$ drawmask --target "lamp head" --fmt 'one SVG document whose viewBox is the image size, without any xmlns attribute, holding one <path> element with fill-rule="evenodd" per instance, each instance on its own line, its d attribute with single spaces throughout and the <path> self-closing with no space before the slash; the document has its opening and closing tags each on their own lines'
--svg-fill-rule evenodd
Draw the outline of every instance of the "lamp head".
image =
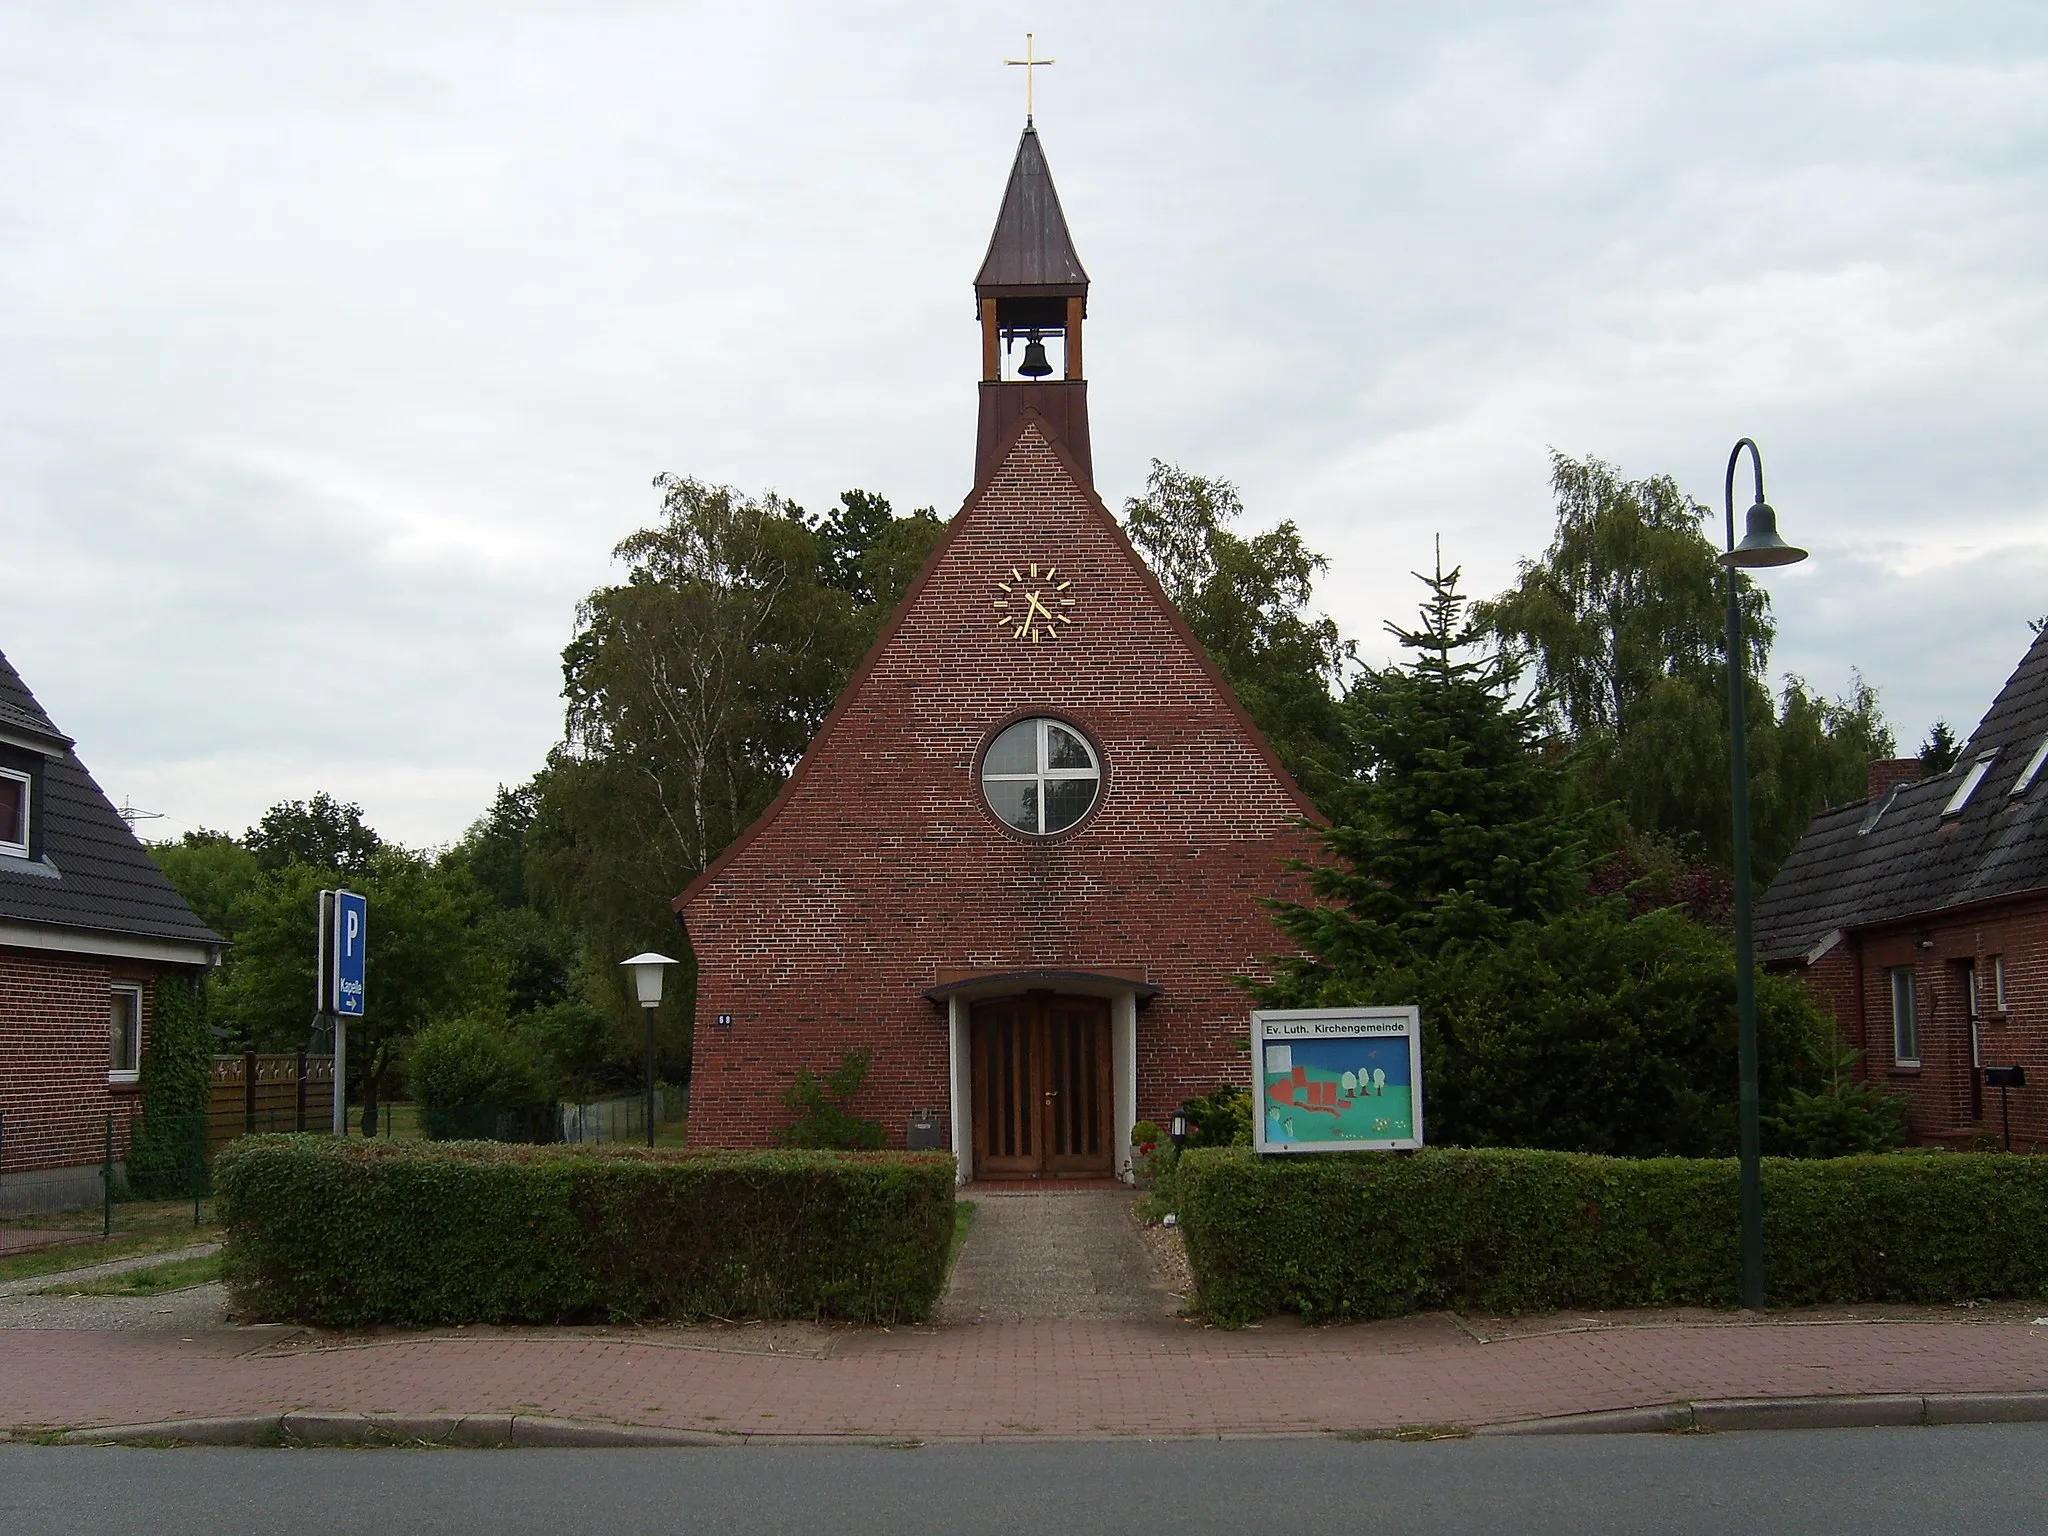
<svg viewBox="0 0 2048 1536">
<path fill-rule="evenodd" d="M 1783 540 L 1778 533 L 1775 509 L 1759 499 L 1746 513 L 1744 537 L 1733 550 L 1718 557 L 1723 566 L 1745 569 L 1782 566 L 1806 560 L 1808 552 Z"/>
<path fill-rule="evenodd" d="M 658 1006 L 662 998 L 665 968 L 680 963 L 673 958 L 653 952 L 645 952 L 622 962 L 622 967 L 632 970 L 638 1000 L 642 1007 Z"/>
</svg>

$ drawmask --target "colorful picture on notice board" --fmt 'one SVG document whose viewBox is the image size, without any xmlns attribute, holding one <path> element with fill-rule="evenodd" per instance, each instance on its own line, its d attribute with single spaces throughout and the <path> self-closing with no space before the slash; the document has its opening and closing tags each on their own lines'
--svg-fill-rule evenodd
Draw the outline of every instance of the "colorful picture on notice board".
<svg viewBox="0 0 2048 1536">
<path fill-rule="evenodd" d="M 1266 1010 L 1253 1014 L 1256 1144 L 1261 1153 L 1413 1148 L 1422 1145 L 1418 1012 L 1411 1007 L 1325 1010 Z"/>
</svg>

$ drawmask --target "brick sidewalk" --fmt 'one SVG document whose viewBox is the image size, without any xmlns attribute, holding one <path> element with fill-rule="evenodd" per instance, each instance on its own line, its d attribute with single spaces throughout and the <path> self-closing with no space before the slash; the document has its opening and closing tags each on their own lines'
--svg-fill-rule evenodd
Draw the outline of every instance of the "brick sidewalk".
<svg viewBox="0 0 2048 1536">
<path fill-rule="evenodd" d="M 1481 1424 L 1690 1400 L 1787 1396 L 2048 1390 L 2048 1325 L 1836 1322 L 1594 1329 L 1481 1342 L 1442 1316 L 1314 1331 L 1282 1323 L 1234 1334 L 1173 1323 L 1074 1320 L 819 1334 L 814 1353 L 734 1353 L 734 1333 L 660 1329 L 634 1337 L 507 1332 L 343 1342 L 228 1329 L 184 1335 L 51 1330 L 0 1333 L 0 1427 L 89 1426 L 286 1411 L 534 1414 L 715 1432 L 920 1438 L 1275 1433 L 1384 1429 L 1409 1424 Z"/>
</svg>

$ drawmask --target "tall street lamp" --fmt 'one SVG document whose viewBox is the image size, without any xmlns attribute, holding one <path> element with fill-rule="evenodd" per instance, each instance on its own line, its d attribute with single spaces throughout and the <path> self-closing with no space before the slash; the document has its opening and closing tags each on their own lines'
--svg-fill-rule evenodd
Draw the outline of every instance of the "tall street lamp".
<svg viewBox="0 0 2048 1536">
<path fill-rule="evenodd" d="M 1719 559 L 1726 572 L 1726 635 L 1729 700 L 1737 1005 L 1739 1024 L 1739 1102 L 1742 1292 L 1744 1307 L 1760 1311 L 1765 1299 L 1760 1158 L 1759 1072 L 1751 907 L 1751 856 L 1746 755 L 1742 626 L 1737 571 L 1794 564 L 1807 558 L 1807 552 L 1784 541 L 1777 532 L 1776 512 L 1765 500 L 1761 456 L 1754 442 L 1745 436 L 1730 453 L 1724 485 L 1727 549 Z M 1754 499 L 1746 514 L 1744 537 L 1738 545 L 1734 532 L 1733 487 L 1742 450 L 1748 449 L 1754 469 Z"/>
<path fill-rule="evenodd" d="M 655 1146 L 655 1024 L 657 1011 L 662 998 L 665 969 L 679 963 L 673 958 L 653 952 L 645 952 L 622 962 L 622 967 L 632 970 L 637 995 L 645 1019 L 645 1110 L 647 1147 Z"/>
</svg>

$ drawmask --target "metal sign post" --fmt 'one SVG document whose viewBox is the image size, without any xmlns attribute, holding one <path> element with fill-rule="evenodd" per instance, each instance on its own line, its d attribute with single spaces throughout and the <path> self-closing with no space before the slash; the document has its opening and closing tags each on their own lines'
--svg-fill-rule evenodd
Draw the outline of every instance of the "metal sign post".
<svg viewBox="0 0 2048 1536">
<path fill-rule="evenodd" d="M 318 1012 L 331 1022 L 333 1031 L 333 1075 L 332 1134 L 346 1136 L 346 1020 L 364 1016 L 367 939 L 367 898 L 338 888 L 320 892 L 317 977 Z"/>
<path fill-rule="evenodd" d="M 2003 1067 L 1992 1067 L 1984 1069 L 1985 1083 L 2000 1088 L 2003 1128 L 2003 1151 L 2011 1152 L 2009 1089 L 2026 1087 L 2025 1067 L 2014 1065 Z"/>
</svg>

